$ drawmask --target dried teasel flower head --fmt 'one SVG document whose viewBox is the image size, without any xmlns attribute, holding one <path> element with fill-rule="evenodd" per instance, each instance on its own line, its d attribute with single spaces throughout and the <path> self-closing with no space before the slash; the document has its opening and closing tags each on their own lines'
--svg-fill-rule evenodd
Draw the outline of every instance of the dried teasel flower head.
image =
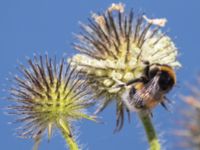
<svg viewBox="0 0 200 150">
<path fill-rule="evenodd" d="M 93 117 L 88 116 L 85 109 L 92 104 L 90 100 L 91 94 L 88 90 L 84 80 L 80 76 L 79 72 L 75 71 L 75 68 L 71 69 L 70 64 L 71 63 L 67 64 L 64 58 L 61 60 L 60 64 L 56 64 L 56 59 L 49 58 L 47 54 L 45 57 L 35 55 L 33 60 L 29 59 L 28 61 L 29 67 L 26 68 L 24 65 L 20 65 L 19 70 L 22 74 L 20 77 L 16 76 L 14 78 L 15 85 L 10 89 L 10 98 L 13 103 L 9 108 L 9 113 L 16 116 L 16 122 L 22 124 L 18 131 L 19 136 L 23 138 L 31 138 L 35 139 L 35 148 L 36 150 L 46 130 L 48 133 L 48 138 L 50 139 L 53 129 L 57 128 L 60 129 L 64 136 L 67 140 L 69 145 L 73 147 L 73 139 L 72 122 L 84 118 L 85 118 L 93 121 Z"/>
<path fill-rule="evenodd" d="M 132 79 L 140 77 L 144 68 L 144 62 L 147 61 L 151 63 L 168 64 L 173 68 L 181 66 L 176 59 L 177 55 L 177 49 L 170 37 L 169 37 L 159 29 L 166 24 L 166 19 L 149 19 L 144 15 L 136 14 L 131 10 L 128 14 L 124 10 L 124 5 L 120 3 L 118 4 L 112 4 L 104 13 L 98 14 L 93 14 L 88 24 L 81 24 L 82 32 L 81 34 L 77 35 L 78 42 L 74 43 L 74 48 L 81 52 L 72 57 L 72 63 L 79 70 L 88 77 L 88 83 L 97 95 L 96 97 L 101 99 L 101 104 L 96 112 L 102 111 L 112 100 L 116 100 L 117 106 L 117 128 L 119 129 L 123 126 L 124 108 L 122 101 L 121 102 L 122 89 L 118 88 L 119 89 L 114 88 L 118 83 L 118 81 L 126 82 Z"/>
<path fill-rule="evenodd" d="M 182 127 L 183 128 L 176 131 L 176 134 L 181 137 L 180 140 L 180 142 L 178 146 L 181 146 L 182 149 L 188 149 L 199 150 L 200 148 L 200 97 L 199 99 L 200 93 L 200 76 L 198 79 L 198 83 L 199 85 L 197 86 L 189 84 L 188 85 L 189 88 L 191 92 L 191 94 L 187 96 L 181 96 L 182 100 L 187 103 L 187 108 L 183 109 L 181 123 Z"/>
</svg>

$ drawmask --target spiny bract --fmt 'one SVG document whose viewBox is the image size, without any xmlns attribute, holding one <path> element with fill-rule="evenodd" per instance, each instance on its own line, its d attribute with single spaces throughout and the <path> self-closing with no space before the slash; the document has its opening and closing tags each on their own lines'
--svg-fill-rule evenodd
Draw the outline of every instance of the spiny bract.
<svg viewBox="0 0 200 150">
<path fill-rule="evenodd" d="M 116 100 L 117 125 L 116 129 L 119 130 L 123 126 L 124 114 L 124 106 L 121 100 L 123 89 L 119 88 L 113 88 L 120 82 L 126 82 L 130 80 L 141 76 L 144 68 L 144 61 L 148 61 L 152 64 L 153 63 L 166 64 L 172 66 L 173 68 L 181 66 L 177 60 L 176 62 L 177 53 L 177 49 L 171 39 L 166 34 L 161 32 L 160 28 L 164 26 L 166 22 L 166 19 L 149 19 L 144 15 L 140 15 L 135 13 L 131 10 L 127 15 L 124 11 L 124 5 L 120 3 L 118 4 L 112 4 L 104 13 L 92 14 L 92 19 L 89 19 L 89 25 L 81 24 L 82 33 L 77 36 L 78 42 L 74 43 L 74 48 L 81 52 L 73 57 L 72 58 L 72 64 L 84 74 L 88 76 L 88 83 L 96 94 L 96 98 L 101 100 L 101 104 L 96 112 L 102 111 L 112 100 Z M 129 110 L 127 110 L 128 114 Z"/>
</svg>

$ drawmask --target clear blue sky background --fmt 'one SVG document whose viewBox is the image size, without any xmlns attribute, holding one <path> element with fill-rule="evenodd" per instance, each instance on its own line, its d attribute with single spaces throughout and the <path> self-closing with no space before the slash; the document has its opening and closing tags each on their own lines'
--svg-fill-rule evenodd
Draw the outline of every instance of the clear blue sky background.
<svg viewBox="0 0 200 150">
<path fill-rule="evenodd" d="M 61 56 L 65 53 L 70 56 L 76 52 L 70 46 L 73 40 L 73 33 L 77 33 L 81 30 L 78 25 L 79 20 L 86 23 L 91 11 L 103 11 L 114 2 L 120 2 L 115 0 L 27 0 L 0 0 L 0 85 L 0 89 L 6 89 L 11 85 L 5 78 L 10 77 L 9 72 L 16 73 L 16 61 L 25 62 L 25 56 L 33 57 L 33 53 L 43 54 L 46 52 L 51 55 L 56 55 Z M 180 110 L 182 105 L 177 96 L 185 91 L 184 81 L 193 81 L 199 70 L 200 51 L 199 47 L 200 41 L 199 34 L 200 36 L 200 1 L 196 0 L 169 0 L 165 1 L 157 0 L 121 0 L 128 8 L 132 8 L 146 12 L 149 16 L 158 17 L 166 17 L 168 21 L 166 29 L 170 29 L 169 35 L 173 38 L 177 46 L 180 50 L 180 54 L 179 59 L 184 66 L 178 72 L 178 85 L 169 96 L 172 99 L 177 102 L 173 105 L 172 114 L 160 108 L 156 108 L 153 120 L 155 123 L 158 131 L 161 135 L 166 149 L 178 149 L 173 147 L 175 143 L 175 137 L 171 134 L 174 128 L 180 128 L 175 124 L 175 119 Z M 131 124 L 126 123 L 121 133 L 113 134 L 113 130 L 115 126 L 115 106 L 113 104 L 101 114 L 105 124 L 97 124 L 87 121 L 83 121 L 78 124 L 81 133 L 79 138 L 81 143 L 86 147 L 82 149 L 99 150 L 120 150 L 124 149 L 129 150 L 147 150 L 147 145 L 142 126 L 134 113 L 132 116 L 132 120 Z M 8 125 L 8 122 L 13 120 L 14 118 L 4 115 L 3 107 L 5 107 L 10 103 L 1 98 L 0 124 L 0 150 L 28 150 L 32 148 L 32 144 L 31 140 L 24 140 L 17 138 L 14 134 L 15 125 Z M 49 144 L 46 137 L 45 137 L 40 148 L 42 150 L 65 150 L 65 142 L 58 132 L 53 137 Z M 8 94 L 3 90 L 0 97 L 4 97 Z"/>
</svg>

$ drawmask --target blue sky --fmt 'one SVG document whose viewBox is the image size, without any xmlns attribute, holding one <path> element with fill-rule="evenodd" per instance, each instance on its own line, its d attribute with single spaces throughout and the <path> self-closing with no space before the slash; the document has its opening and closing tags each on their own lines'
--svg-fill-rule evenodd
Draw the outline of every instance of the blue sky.
<svg viewBox="0 0 200 150">
<path fill-rule="evenodd" d="M 10 103 L 3 98 L 8 94 L 3 90 L 9 88 L 10 84 L 6 79 L 11 77 L 10 72 L 16 74 L 17 61 L 25 63 L 25 57 L 32 57 L 34 53 L 43 54 L 47 51 L 49 55 L 56 55 L 61 57 L 65 52 L 67 56 L 71 56 L 76 52 L 72 49 L 71 44 L 74 40 L 73 33 L 78 33 L 80 30 L 78 23 L 79 21 L 86 22 L 92 11 L 103 11 L 114 2 L 120 2 L 115 0 L 72 0 L 74 1 L 66 0 L 0 0 L 0 65 L 0 85 L 2 90 L 1 94 L 0 129 L 0 148 L 6 150 L 13 150 L 11 149 L 24 150 L 31 149 L 33 144 L 31 140 L 24 140 L 17 138 L 14 134 L 15 125 L 8 125 L 8 122 L 13 120 L 13 118 L 4 114 L 5 110 L 1 109 L 7 106 Z M 175 121 L 183 104 L 179 101 L 178 94 L 187 92 L 184 84 L 187 80 L 193 82 L 200 69 L 199 64 L 200 53 L 199 49 L 200 37 L 199 39 L 200 30 L 200 1 L 196 0 L 191 1 L 187 0 L 170 0 L 166 1 L 154 0 L 120 0 L 129 8 L 133 8 L 137 11 L 142 10 L 149 16 L 158 17 L 165 17 L 169 20 L 164 30 L 170 29 L 169 34 L 174 40 L 179 50 L 179 59 L 184 67 L 177 71 L 178 77 L 178 85 L 169 96 L 172 99 L 176 102 L 173 106 L 171 114 L 161 108 L 156 108 L 153 120 L 164 142 L 165 149 L 178 149 L 173 147 L 175 138 L 171 133 L 175 128 L 180 128 L 176 125 Z M 131 124 L 126 123 L 121 133 L 113 134 L 113 130 L 115 126 L 115 106 L 112 105 L 104 111 L 101 116 L 105 123 L 104 125 L 87 121 L 83 121 L 78 124 L 79 129 L 81 133 L 79 137 L 80 142 L 86 149 L 95 150 L 111 150 L 132 149 L 143 150 L 147 149 L 147 145 L 142 126 L 134 113 L 132 116 L 132 120 Z M 42 150 L 46 149 L 51 150 L 59 149 L 60 150 L 65 150 L 65 142 L 57 131 L 49 144 L 46 137 L 45 137 L 40 148 Z"/>
</svg>

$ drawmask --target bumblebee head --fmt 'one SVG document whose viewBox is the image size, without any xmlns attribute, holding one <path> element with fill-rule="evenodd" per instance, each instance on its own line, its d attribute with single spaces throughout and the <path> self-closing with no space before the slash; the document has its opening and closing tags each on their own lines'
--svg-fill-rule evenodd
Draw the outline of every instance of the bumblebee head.
<svg viewBox="0 0 200 150">
<path fill-rule="evenodd" d="M 154 79 L 152 78 L 156 77 L 160 78 L 158 80 L 158 84 L 160 88 L 160 90 L 167 93 L 169 91 L 170 91 L 176 82 L 176 76 L 174 71 L 171 66 L 158 64 L 154 64 L 149 67 L 148 76 L 149 80 Z"/>
</svg>

